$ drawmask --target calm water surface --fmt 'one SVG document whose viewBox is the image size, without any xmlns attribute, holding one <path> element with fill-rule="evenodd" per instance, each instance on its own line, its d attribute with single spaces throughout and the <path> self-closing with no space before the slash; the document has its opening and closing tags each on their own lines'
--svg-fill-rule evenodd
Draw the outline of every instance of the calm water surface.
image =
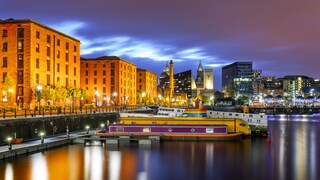
<svg viewBox="0 0 320 180">
<path fill-rule="evenodd" d="M 98 144 L 94 144 L 89 146 L 75 145 L 65 147 L 14 159 L 9 159 L 0 163 L 0 179 L 17 179 L 21 180 L 36 179 L 52 179 L 56 180 L 69 179 L 73 180 L 82 179 L 90 179 L 94 180 L 107 179 L 162 179 L 200 179 L 277 179 L 282 180 L 287 179 L 291 179 L 295 180 L 320 179 L 320 117 L 316 117 L 298 116 L 289 118 L 285 116 L 277 116 L 270 119 L 269 124 L 269 136 L 272 142 L 267 142 L 262 138 L 247 138 L 237 141 L 191 142 L 162 142 L 158 144 L 150 146 L 140 146 L 137 144 L 129 144 L 117 146 L 102 146 Z"/>
</svg>

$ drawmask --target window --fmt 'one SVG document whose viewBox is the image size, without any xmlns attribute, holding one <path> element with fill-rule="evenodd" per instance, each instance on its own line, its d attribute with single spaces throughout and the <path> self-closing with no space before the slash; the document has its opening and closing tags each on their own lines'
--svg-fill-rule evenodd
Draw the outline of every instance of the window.
<svg viewBox="0 0 320 180">
<path fill-rule="evenodd" d="M 46 51 L 48 57 L 49 55 L 50 57 L 50 48 L 51 47 L 47 46 L 47 53 Z"/>
<path fill-rule="evenodd" d="M 67 76 L 69 74 L 69 70 L 68 65 L 64 66 L 66 67 L 66 72 L 65 70 Z"/>
<path fill-rule="evenodd" d="M 49 35 L 47 35 L 47 43 L 51 43 L 51 36 Z"/>
<path fill-rule="evenodd" d="M 86 62 L 85 67 L 88 68 L 88 63 L 87 64 Z"/>
<path fill-rule="evenodd" d="M 115 68 L 115 63 L 111 63 L 111 68 Z"/>
<path fill-rule="evenodd" d="M 111 76 L 115 76 L 115 70 L 113 69 L 111 69 Z"/>
<path fill-rule="evenodd" d="M 97 84 L 97 78 L 94 78 L 94 84 Z"/>
<path fill-rule="evenodd" d="M 18 54 L 18 60 L 17 64 L 18 68 L 23 68 L 24 64 L 23 54 Z"/>
<path fill-rule="evenodd" d="M 60 58 L 60 51 L 58 49 L 57 54 L 57 58 Z"/>
<path fill-rule="evenodd" d="M 8 44 L 9 43 L 5 42 L 3 44 L 3 49 L 2 50 L 3 52 L 7 52 L 8 50 Z"/>
<path fill-rule="evenodd" d="M 57 72 L 60 72 L 60 65 L 61 64 L 57 63 Z"/>
<path fill-rule="evenodd" d="M 17 81 L 18 79 L 18 84 L 23 84 L 23 70 L 19 70 L 18 73 L 18 78 Z"/>
<path fill-rule="evenodd" d="M 106 84 L 106 78 L 103 78 L 103 84 Z"/>
<path fill-rule="evenodd" d="M 74 63 L 78 62 L 77 61 L 77 57 L 75 55 L 74 57 Z"/>
<path fill-rule="evenodd" d="M 76 76 L 76 68 L 74 68 L 74 76 Z"/>
<path fill-rule="evenodd" d="M 39 68 L 40 64 L 39 66 L 39 58 L 37 58 L 36 61 L 36 68 Z"/>
<path fill-rule="evenodd" d="M 106 93 L 106 87 L 103 87 L 103 93 Z"/>
<path fill-rule="evenodd" d="M 103 75 L 106 75 L 106 70 L 103 70 Z"/>
<path fill-rule="evenodd" d="M 139 85 L 139 89 L 142 90 L 142 85 Z"/>
<path fill-rule="evenodd" d="M 97 76 L 97 71 L 94 71 L 94 76 Z"/>
<path fill-rule="evenodd" d="M 7 57 L 3 57 L 2 66 L 3 67 L 7 67 Z"/>
<path fill-rule="evenodd" d="M 140 84 L 142 81 L 142 79 L 139 79 Z"/>
<path fill-rule="evenodd" d="M 70 43 L 66 42 L 66 50 L 70 49 L 69 48 L 69 44 Z"/>
<path fill-rule="evenodd" d="M 57 46 L 60 46 L 60 39 L 57 39 Z"/>
<path fill-rule="evenodd" d="M 103 63 L 102 67 L 106 67 L 106 65 L 107 64 Z"/>
<path fill-rule="evenodd" d="M 36 52 L 40 52 L 40 46 L 37 42 L 36 47 Z"/>
<path fill-rule="evenodd" d="M 3 72 L 2 79 L 3 77 L 2 82 L 4 82 L 4 80 L 5 80 L 7 76 L 7 72 Z"/>
<path fill-rule="evenodd" d="M 97 66 L 96 62 L 94 65 L 94 68 L 98 67 Z"/>
<path fill-rule="evenodd" d="M 60 77 L 57 77 L 57 82 L 60 82 Z"/>
<path fill-rule="evenodd" d="M 50 71 L 50 60 L 47 60 L 47 71 Z"/>
<path fill-rule="evenodd" d="M 70 61 L 69 60 L 69 55 L 67 51 L 66 53 L 66 62 Z"/>
<path fill-rule="evenodd" d="M 38 31 L 36 31 L 36 38 L 39 39 L 40 39 L 40 32 Z"/>
<path fill-rule="evenodd" d="M 88 76 L 88 71 L 85 71 L 85 75 Z"/>
<path fill-rule="evenodd" d="M 66 81 L 66 87 L 68 87 L 69 83 L 69 79 L 67 77 L 65 83 Z"/>
<path fill-rule="evenodd" d="M 74 46 L 74 52 L 77 52 L 77 48 L 78 47 Z"/>
<path fill-rule="evenodd" d="M 22 28 L 18 28 L 18 36 L 17 34 L 18 38 L 24 38 L 24 29 Z"/>
<path fill-rule="evenodd" d="M 18 86 L 18 96 L 23 96 L 24 92 L 23 91 L 23 86 Z"/>
<path fill-rule="evenodd" d="M 87 85 L 88 83 L 88 79 L 86 77 L 85 82 Z"/>
<path fill-rule="evenodd" d="M 7 29 L 3 29 L 2 37 L 8 37 L 8 30 Z"/>
<path fill-rule="evenodd" d="M 39 74 L 36 74 L 36 83 L 39 84 Z"/>
<path fill-rule="evenodd" d="M 74 87 L 76 87 L 76 80 L 74 80 Z"/>
<path fill-rule="evenodd" d="M 47 85 L 50 85 L 50 74 L 47 74 Z"/>
<path fill-rule="evenodd" d="M 23 52 L 23 40 L 18 40 L 18 44 L 17 51 L 19 52 Z"/>
</svg>

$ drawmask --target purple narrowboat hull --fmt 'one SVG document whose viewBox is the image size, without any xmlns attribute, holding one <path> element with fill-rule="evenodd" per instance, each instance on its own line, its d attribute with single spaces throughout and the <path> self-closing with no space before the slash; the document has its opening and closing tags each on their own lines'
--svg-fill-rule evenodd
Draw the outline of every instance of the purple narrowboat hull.
<svg viewBox="0 0 320 180">
<path fill-rule="evenodd" d="M 109 132 L 112 133 L 155 133 L 160 134 L 158 133 L 165 134 L 171 133 L 176 134 L 227 134 L 228 130 L 227 125 L 170 125 L 148 124 L 144 124 L 146 125 L 140 124 L 113 124 L 109 126 Z"/>
</svg>

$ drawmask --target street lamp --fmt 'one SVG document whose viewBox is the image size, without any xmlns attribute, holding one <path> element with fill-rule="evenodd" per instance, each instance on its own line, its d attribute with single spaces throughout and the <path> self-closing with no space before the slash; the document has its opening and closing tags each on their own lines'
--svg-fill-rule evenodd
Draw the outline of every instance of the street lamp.
<svg viewBox="0 0 320 180">
<path fill-rule="evenodd" d="M 39 114 L 40 116 L 40 106 L 41 94 L 40 94 L 43 87 L 40 85 L 39 84 L 36 88 L 36 93 L 38 104 L 38 108 Z"/>
<path fill-rule="evenodd" d="M 212 96 L 210 97 L 211 105 L 214 105 L 214 96 Z"/>
<path fill-rule="evenodd" d="M 95 104 L 97 108 L 98 105 L 97 98 L 99 95 L 99 94 L 98 90 L 95 90 Z"/>
<path fill-rule="evenodd" d="M 116 100 L 117 92 L 113 92 L 113 100 L 116 107 Z"/>
<path fill-rule="evenodd" d="M 42 145 L 44 142 L 44 132 L 40 132 L 41 142 Z"/>
<path fill-rule="evenodd" d="M 144 92 L 142 92 L 142 100 L 144 104 L 145 107 L 146 104 L 145 99 L 146 93 Z"/>
<path fill-rule="evenodd" d="M 12 142 L 12 137 L 8 137 L 7 139 L 8 143 L 8 149 L 11 150 L 12 150 L 12 145 L 11 140 Z"/>
<path fill-rule="evenodd" d="M 88 135 L 89 133 L 90 126 L 88 126 L 87 124 L 86 129 Z"/>
<path fill-rule="evenodd" d="M 103 131 L 105 126 L 104 122 L 103 124 L 102 122 L 100 126 L 101 127 L 101 131 Z"/>
<path fill-rule="evenodd" d="M 159 106 L 161 104 L 162 96 L 160 93 L 158 96 L 159 101 L 158 102 Z"/>
</svg>

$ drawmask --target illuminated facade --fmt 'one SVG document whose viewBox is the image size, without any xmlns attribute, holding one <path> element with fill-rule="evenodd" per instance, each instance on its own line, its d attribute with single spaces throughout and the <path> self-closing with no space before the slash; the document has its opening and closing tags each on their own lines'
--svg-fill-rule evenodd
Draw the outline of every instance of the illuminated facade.
<svg viewBox="0 0 320 180">
<path fill-rule="evenodd" d="M 225 97 L 235 97 L 233 98 L 239 97 L 246 96 L 249 98 L 251 98 L 253 94 L 252 82 L 253 76 L 252 66 L 252 62 L 236 62 L 229 65 L 222 67 L 222 88 L 223 92 L 225 95 Z"/>
<path fill-rule="evenodd" d="M 142 92 L 140 93 L 145 93 L 147 98 L 148 98 L 147 102 L 152 103 L 158 102 L 157 101 L 158 96 L 157 93 L 157 77 L 156 73 L 150 71 L 145 69 L 141 69 L 137 68 L 137 77 L 136 75 L 137 84 L 136 82 L 137 87 L 137 91 Z"/>
<path fill-rule="evenodd" d="M 17 20 L 9 19 L 7 20 L 0 20 L 0 51 L 1 49 L 0 59 L 2 66 L 0 70 L 1 82 L 4 82 L 5 77 L 11 77 L 13 86 L 8 91 L 1 94 L 2 103 L 6 103 L 6 105 L 14 105 L 34 108 L 37 100 L 35 95 L 36 87 L 40 85 L 43 87 L 46 86 L 54 86 L 58 84 L 67 87 L 80 87 L 80 41 L 33 20 L 29 19 Z"/>
<path fill-rule="evenodd" d="M 82 88 L 86 88 L 89 93 L 89 98 L 87 103 L 95 103 L 99 106 L 112 105 L 136 105 L 136 76 L 137 70 L 136 65 L 132 63 L 118 57 L 114 56 L 104 56 L 97 58 L 93 59 L 89 59 L 81 58 L 81 70 L 80 74 L 81 78 L 80 82 Z"/>
<path fill-rule="evenodd" d="M 307 76 L 299 75 L 296 75 L 292 76 L 286 76 L 282 78 L 279 78 L 278 81 L 281 81 L 283 86 L 283 90 L 284 96 L 287 96 L 293 98 L 297 98 L 295 97 L 300 96 L 304 93 L 302 93 L 302 88 L 308 87 L 312 87 L 311 86 L 314 81 L 314 79 Z"/>
<path fill-rule="evenodd" d="M 204 89 L 211 90 L 215 89 L 214 88 L 214 78 L 213 69 L 204 69 Z"/>
</svg>

